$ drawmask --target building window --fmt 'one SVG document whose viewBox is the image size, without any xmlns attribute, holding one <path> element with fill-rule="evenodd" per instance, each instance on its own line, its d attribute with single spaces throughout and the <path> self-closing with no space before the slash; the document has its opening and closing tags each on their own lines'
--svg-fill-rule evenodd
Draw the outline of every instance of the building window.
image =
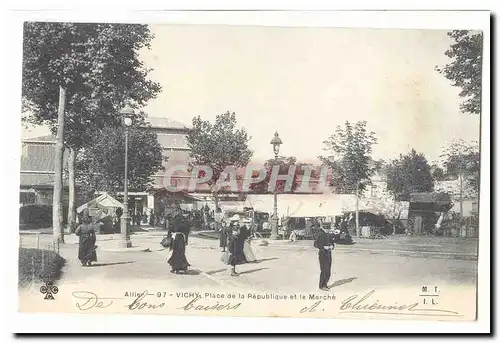
<svg viewBox="0 0 500 343">
<path fill-rule="evenodd" d="M 377 186 L 373 185 L 371 187 L 371 197 L 376 197 Z"/>
<path fill-rule="evenodd" d="M 36 202 L 36 194 L 31 192 L 22 192 L 24 193 L 20 193 L 20 202 L 24 207 L 24 205 L 35 204 Z"/>
</svg>

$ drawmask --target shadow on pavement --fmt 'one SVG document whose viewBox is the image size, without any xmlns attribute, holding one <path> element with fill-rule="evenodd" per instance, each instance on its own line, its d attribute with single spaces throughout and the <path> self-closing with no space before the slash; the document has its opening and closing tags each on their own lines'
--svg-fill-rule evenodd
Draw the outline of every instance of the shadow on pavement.
<svg viewBox="0 0 500 343">
<path fill-rule="evenodd" d="M 255 269 L 246 271 L 238 272 L 238 274 L 247 274 L 263 270 L 270 269 L 268 268 L 257 268 L 259 269 Z"/>
<path fill-rule="evenodd" d="M 223 269 L 220 269 L 212 271 L 206 272 L 207 275 L 214 275 L 214 274 L 222 272 L 227 270 L 227 268 Z"/>
<path fill-rule="evenodd" d="M 335 281 L 334 283 L 328 286 L 328 288 L 331 288 L 343 285 L 349 283 L 350 283 L 357 279 L 357 277 L 350 277 L 352 278 L 343 279 Z"/>
<path fill-rule="evenodd" d="M 279 259 L 276 257 L 271 257 L 273 258 L 259 259 L 255 262 L 258 263 L 259 263 L 267 261 Z"/>
<path fill-rule="evenodd" d="M 195 269 L 192 269 L 188 270 L 184 272 L 180 272 L 177 274 L 175 275 L 199 275 L 200 273 L 200 271 Z"/>
<path fill-rule="evenodd" d="M 109 266 L 113 265 L 117 265 L 126 264 L 135 263 L 135 261 L 129 261 L 125 262 L 120 262 L 102 263 L 94 263 L 90 266 L 92 267 Z"/>
</svg>

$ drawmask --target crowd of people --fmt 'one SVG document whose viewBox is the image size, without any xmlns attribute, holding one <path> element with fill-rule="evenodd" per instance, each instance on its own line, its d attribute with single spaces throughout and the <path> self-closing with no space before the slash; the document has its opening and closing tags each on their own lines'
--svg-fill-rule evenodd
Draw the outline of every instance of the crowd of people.
<svg viewBox="0 0 500 343">
<path fill-rule="evenodd" d="M 219 239 L 219 244 L 223 254 L 220 261 L 230 266 L 231 277 L 240 275 L 236 270 L 237 265 L 257 262 L 256 258 L 250 243 L 253 236 L 252 219 L 235 215 L 218 223 Z M 190 265 L 186 257 L 186 253 L 191 225 L 191 221 L 188 213 L 182 211 L 180 207 L 176 207 L 168 214 L 168 231 L 161 243 L 164 247 L 169 248 L 170 254 L 167 260 L 171 273 L 184 273 L 188 271 Z M 332 259 L 332 251 L 334 247 L 334 242 L 340 242 L 344 235 L 348 235 L 347 224 L 347 218 L 340 221 L 333 231 L 329 225 L 321 225 L 319 231 L 315 236 L 314 245 L 318 250 L 320 276 L 319 289 L 328 291 L 328 281 L 331 275 Z M 78 257 L 83 266 L 89 266 L 97 260 L 96 232 L 97 222 L 92 220 L 87 211 L 83 214 L 81 222 L 74 233 L 79 237 Z"/>
<path fill-rule="evenodd" d="M 238 276 L 235 266 L 246 263 L 253 263 L 258 262 L 250 245 L 251 233 L 250 225 L 252 220 L 245 218 L 241 218 L 236 215 L 231 218 L 227 221 L 221 221 L 219 229 L 220 235 L 219 244 L 222 249 L 223 255 L 221 259 L 225 264 L 231 266 L 231 276 Z M 169 248 L 170 252 L 170 256 L 167 261 L 171 268 L 171 273 L 177 273 L 186 272 L 190 265 L 186 257 L 186 248 L 190 230 L 189 219 L 179 209 L 170 215 L 169 229 L 164 240 L 164 246 Z"/>
</svg>

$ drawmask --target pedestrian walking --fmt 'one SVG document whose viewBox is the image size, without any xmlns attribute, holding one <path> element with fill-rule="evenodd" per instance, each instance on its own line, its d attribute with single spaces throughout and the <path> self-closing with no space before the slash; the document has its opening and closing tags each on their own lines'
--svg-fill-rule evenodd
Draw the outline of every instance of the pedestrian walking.
<svg viewBox="0 0 500 343">
<path fill-rule="evenodd" d="M 219 225 L 221 225 L 220 234 L 220 247 L 222 248 L 222 252 L 225 252 L 228 245 L 229 237 L 231 233 L 229 230 L 229 228 L 226 223 L 227 222 L 223 222 Z"/>
<path fill-rule="evenodd" d="M 248 229 L 246 225 L 251 223 L 251 220 L 245 218 L 240 229 L 240 235 L 242 236 L 241 239 L 243 239 L 244 243 L 243 244 L 243 251 L 246 262 L 253 263 L 257 262 L 257 260 L 254 254 L 250 244 L 251 234 L 250 230 Z"/>
<path fill-rule="evenodd" d="M 332 262 L 332 252 L 334 248 L 334 241 L 327 228 L 322 227 L 317 236 L 314 242 L 314 247 L 318 249 L 318 255 L 320 268 L 319 289 L 325 291 L 329 290 L 328 286 L 328 282 L 330 278 L 331 274 Z"/>
<path fill-rule="evenodd" d="M 231 266 L 231 276 L 236 276 L 240 275 L 236 272 L 236 265 L 241 264 L 246 262 L 245 257 L 243 251 L 243 245 L 244 241 L 241 240 L 240 232 L 238 223 L 233 224 L 233 230 L 230 239 L 228 249 L 229 247 L 229 261 L 228 261 Z"/>
<path fill-rule="evenodd" d="M 79 237 L 79 241 L 78 258 L 81 262 L 82 266 L 91 266 L 91 263 L 97 261 L 96 248 L 96 237 L 94 229 L 94 226 L 91 222 L 90 216 L 84 216 L 82 219 L 82 224 L 79 225 L 75 231 L 75 234 Z"/>
<path fill-rule="evenodd" d="M 186 272 L 190 265 L 187 260 L 185 255 L 186 247 L 186 241 L 185 236 L 183 232 L 173 232 L 172 237 L 173 241 L 170 249 L 171 249 L 172 253 L 170 257 L 167 262 L 171 267 L 171 273 Z"/>
</svg>

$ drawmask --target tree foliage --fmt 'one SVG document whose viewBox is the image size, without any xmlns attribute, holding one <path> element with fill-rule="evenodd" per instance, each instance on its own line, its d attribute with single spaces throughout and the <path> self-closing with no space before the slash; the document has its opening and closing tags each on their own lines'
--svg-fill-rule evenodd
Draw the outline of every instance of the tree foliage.
<svg viewBox="0 0 500 343">
<path fill-rule="evenodd" d="M 23 57 L 23 70 L 22 89 L 24 120 L 35 125 L 46 124 L 55 132 L 57 125 L 57 111 L 59 96 L 59 86 L 65 87 L 67 95 L 65 117 L 65 146 L 79 148 L 92 140 L 94 130 L 120 123 L 119 111 L 128 100 L 133 108 L 141 108 L 150 99 L 155 97 L 161 89 L 159 84 L 147 79 L 150 70 L 144 67 L 143 63 L 139 60 L 138 51 L 143 48 L 149 48 L 153 37 L 147 25 L 86 23 L 34 22 L 26 22 L 24 26 Z"/>
<path fill-rule="evenodd" d="M 200 116 L 194 117 L 192 121 L 192 128 L 187 137 L 190 154 L 192 161 L 192 166 L 206 166 L 211 168 L 213 173 L 211 179 L 207 182 L 210 186 L 214 186 L 226 167 L 240 168 L 247 165 L 252 155 L 252 151 L 248 147 L 248 143 L 250 138 L 244 128 L 240 129 L 235 128 L 237 124 L 235 112 L 227 112 L 216 116 L 214 124 L 206 120 L 202 120 Z M 215 187 L 211 188 L 215 193 Z"/>
<path fill-rule="evenodd" d="M 375 133 L 367 130 L 367 121 L 362 121 L 351 124 L 348 120 L 343 127 L 337 126 L 332 134 L 324 143 L 325 147 L 324 150 L 330 154 L 327 157 L 323 156 L 318 156 L 323 163 L 331 168 L 332 172 L 332 177 L 331 184 L 337 193 L 354 193 L 358 184 L 361 191 L 366 187 L 364 180 L 367 180 L 375 171 L 378 165 L 374 164 L 371 157 L 372 147 L 377 141 Z"/>
<path fill-rule="evenodd" d="M 423 154 L 419 153 L 418 154 L 413 148 L 412 151 L 405 155 L 400 155 L 399 159 L 392 160 L 387 169 L 387 189 L 394 197 L 397 200 L 409 201 L 411 193 L 426 192 L 433 192 L 434 182 L 431 172 L 431 168 L 427 160 Z"/>
<path fill-rule="evenodd" d="M 465 179 L 468 186 L 472 188 L 477 193 L 479 189 L 480 173 L 480 157 L 479 146 L 477 142 L 468 143 L 463 140 L 458 140 L 445 147 L 441 156 L 446 173 L 448 176 L 456 178 L 461 178 Z"/>
<path fill-rule="evenodd" d="M 444 170 L 444 169 L 439 166 L 434 164 L 434 165 L 431 166 L 431 174 L 435 182 L 436 181 L 442 181 L 446 179 L 446 174 Z"/>
<path fill-rule="evenodd" d="M 452 60 L 442 68 L 437 67 L 437 70 L 453 83 L 454 86 L 461 88 L 460 97 L 464 98 L 460 108 L 463 112 L 477 114 L 481 114 L 482 68 L 483 40 L 483 36 L 481 32 L 476 32 L 464 30 L 455 30 L 448 33 L 454 42 L 444 54 Z"/>
<path fill-rule="evenodd" d="M 305 172 L 303 168 L 305 166 L 311 167 L 311 178 L 315 177 L 315 172 L 310 164 L 298 163 L 296 158 L 292 156 L 288 157 L 283 156 L 279 156 L 277 160 L 271 158 L 264 163 L 264 168 L 266 171 L 266 175 L 263 181 L 249 185 L 252 192 L 261 194 L 269 192 L 269 184 L 272 174 L 272 170 L 275 165 L 279 166 L 278 176 L 287 176 L 291 167 L 295 166 L 293 177 L 292 186 L 290 192 L 296 191 L 301 185 L 301 177 Z M 276 180 L 276 191 L 279 193 L 285 193 L 286 180 Z M 259 172 L 255 171 L 253 177 L 257 177 Z"/>
<path fill-rule="evenodd" d="M 78 186 L 85 194 L 93 196 L 96 191 L 103 191 L 113 194 L 124 191 L 125 149 L 124 128 L 107 126 L 94 134 L 93 143 L 87 147 L 78 155 L 76 163 L 77 168 L 76 177 Z M 152 176 L 165 168 L 161 165 L 165 159 L 162 155 L 163 147 L 158 143 L 156 133 L 142 127 L 134 126 L 128 129 L 128 177 L 129 189 L 137 191 L 143 191 L 151 188 L 153 181 Z"/>
</svg>

